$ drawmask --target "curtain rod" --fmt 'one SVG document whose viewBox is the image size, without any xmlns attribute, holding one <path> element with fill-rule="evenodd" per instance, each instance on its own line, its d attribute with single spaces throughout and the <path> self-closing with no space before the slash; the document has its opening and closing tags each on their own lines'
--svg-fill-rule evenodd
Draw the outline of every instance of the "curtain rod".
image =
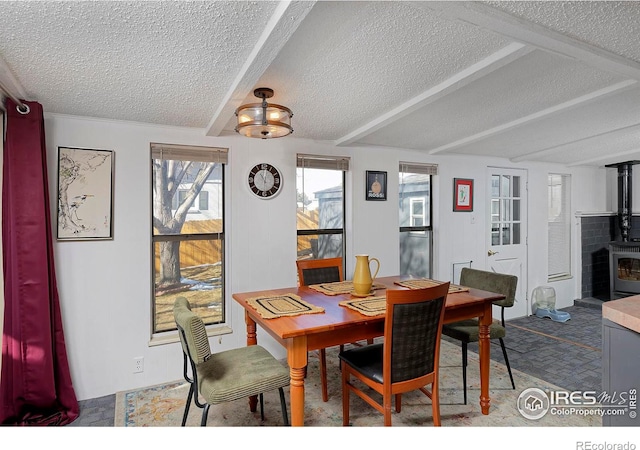
<svg viewBox="0 0 640 450">
<path fill-rule="evenodd" d="M 30 110 L 29 106 L 25 104 L 16 97 L 3 85 L 1 81 L 0 82 L 0 91 L 4 92 L 7 96 L 15 102 L 17 106 L 16 107 L 17 111 L 21 114 L 27 114 L 31 111 Z"/>
</svg>

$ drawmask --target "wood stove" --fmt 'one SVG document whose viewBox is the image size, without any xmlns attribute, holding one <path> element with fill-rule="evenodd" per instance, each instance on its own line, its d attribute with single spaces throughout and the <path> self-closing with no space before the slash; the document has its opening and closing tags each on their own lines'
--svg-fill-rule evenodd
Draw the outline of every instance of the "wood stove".
<svg viewBox="0 0 640 450">
<path fill-rule="evenodd" d="M 616 167 L 618 171 L 618 222 L 621 234 L 621 240 L 609 243 L 610 295 L 612 301 L 616 292 L 635 294 L 640 293 L 640 241 L 630 238 L 632 218 L 632 166 L 640 162 L 640 161 L 629 161 L 610 165 L 606 167 Z"/>
<path fill-rule="evenodd" d="M 640 242 L 611 242 L 609 246 L 611 299 L 613 299 L 616 292 L 636 294 L 640 292 Z"/>
</svg>

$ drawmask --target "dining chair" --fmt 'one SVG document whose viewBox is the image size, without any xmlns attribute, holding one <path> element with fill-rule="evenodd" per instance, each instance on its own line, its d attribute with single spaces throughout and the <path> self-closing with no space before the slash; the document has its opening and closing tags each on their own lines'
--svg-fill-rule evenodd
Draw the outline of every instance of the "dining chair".
<svg viewBox="0 0 640 450">
<path fill-rule="evenodd" d="M 184 377 L 190 386 L 181 426 L 185 426 L 192 398 L 196 406 L 203 409 L 201 426 L 206 426 L 209 406 L 259 395 L 261 418 L 264 422 L 264 407 L 263 392 L 279 389 L 281 407 L 285 426 L 289 424 L 283 387 L 290 385 L 289 370 L 279 362 L 263 347 L 255 345 L 233 349 L 211 354 L 207 333 L 202 319 L 192 311 L 187 298 L 179 297 L 175 300 L 173 311 L 183 350 L 183 367 Z"/>
<path fill-rule="evenodd" d="M 298 260 L 296 262 L 299 282 L 300 286 L 306 286 L 316 284 L 339 282 L 344 280 L 343 271 L 343 261 L 341 257 L 333 258 Z M 319 349 L 319 369 L 321 377 L 321 384 L 322 398 L 323 402 L 328 402 L 328 397 L 326 363 L 326 348 Z M 340 352 L 344 349 L 344 345 L 340 345 Z"/>
<path fill-rule="evenodd" d="M 415 390 L 419 390 L 431 399 L 433 422 L 435 426 L 441 426 L 439 404 L 438 379 L 440 345 L 446 298 L 448 293 L 449 282 L 432 287 L 412 290 L 386 290 L 386 311 L 383 342 L 343 351 L 339 354 L 342 364 L 343 425 L 348 427 L 350 419 L 350 393 L 352 392 L 384 415 L 384 426 L 392 426 L 391 407 L 395 398 L 395 412 L 401 413 L 402 394 Z M 380 401 L 372 395 L 371 389 L 383 397 Z M 361 383 L 353 383 L 351 377 L 355 378 Z M 426 385 L 431 385 L 431 390 L 426 389 Z"/>
<path fill-rule="evenodd" d="M 500 344 L 513 389 L 516 389 L 504 341 L 506 334 L 504 314 L 506 308 L 513 306 L 518 280 L 517 276 L 469 268 L 464 267 L 461 272 L 459 284 L 466 287 L 479 289 L 504 295 L 505 299 L 492 302 L 501 308 L 501 321 L 494 320 L 490 327 L 490 339 L 498 339 Z M 464 404 L 467 404 L 467 355 L 468 343 L 479 341 L 479 325 L 477 319 L 470 319 L 443 325 L 443 334 L 453 339 L 461 341 L 462 349 L 462 363 L 464 394 Z"/>
</svg>

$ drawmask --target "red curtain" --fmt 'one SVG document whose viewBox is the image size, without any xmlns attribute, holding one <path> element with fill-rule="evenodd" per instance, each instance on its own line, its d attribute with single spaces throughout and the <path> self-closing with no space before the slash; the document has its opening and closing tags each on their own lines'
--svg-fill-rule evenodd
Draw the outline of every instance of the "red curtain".
<svg viewBox="0 0 640 450">
<path fill-rule="evenodd" d="M 21 114 L 12 100 L 6 99 L 6 136 L 3 165 L 2 216 L 2 231 L 5 307 L 2 346 L 2 371 L 0 379 L 0 423 L 19 425 L 62 425 L 70 423 L 78 417 L 79 407 L 72 384 L 65 345 L 55 273 L 50 216 L 43 112 L 40 103 L 24 102 L 30 109 L 29 114 Z"/>
</svg>

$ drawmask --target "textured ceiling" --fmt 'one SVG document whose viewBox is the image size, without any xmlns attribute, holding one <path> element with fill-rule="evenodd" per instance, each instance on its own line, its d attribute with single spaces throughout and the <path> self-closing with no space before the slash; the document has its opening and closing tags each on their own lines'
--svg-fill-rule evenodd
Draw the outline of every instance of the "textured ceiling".
<svg viewBox="0 0 640 450">
<path fill-rule="evenodd" d="M 455 153 L 500 156 L 516 161 L 540 161 L 574 165 L 602 165 L 640 158 L 640 2 L 487 2 L 343 1 L 293 2 L 197 1 L 131 2 L 1 1 L 0 6 L 0 81 L 26 99 L 41 102 L 46 112 L 199 128 L 208 136 L 233 133 L 235 108 L 243 103 L 256 101 L 252 89 L 265 85 L 275 90 L 274 102 L 290 107 L 294 111 L 293 126 L 297 137 L 330 141 L 337 145 L 367 145 L 416 149 L 429 154 Z"/>
</svg>

